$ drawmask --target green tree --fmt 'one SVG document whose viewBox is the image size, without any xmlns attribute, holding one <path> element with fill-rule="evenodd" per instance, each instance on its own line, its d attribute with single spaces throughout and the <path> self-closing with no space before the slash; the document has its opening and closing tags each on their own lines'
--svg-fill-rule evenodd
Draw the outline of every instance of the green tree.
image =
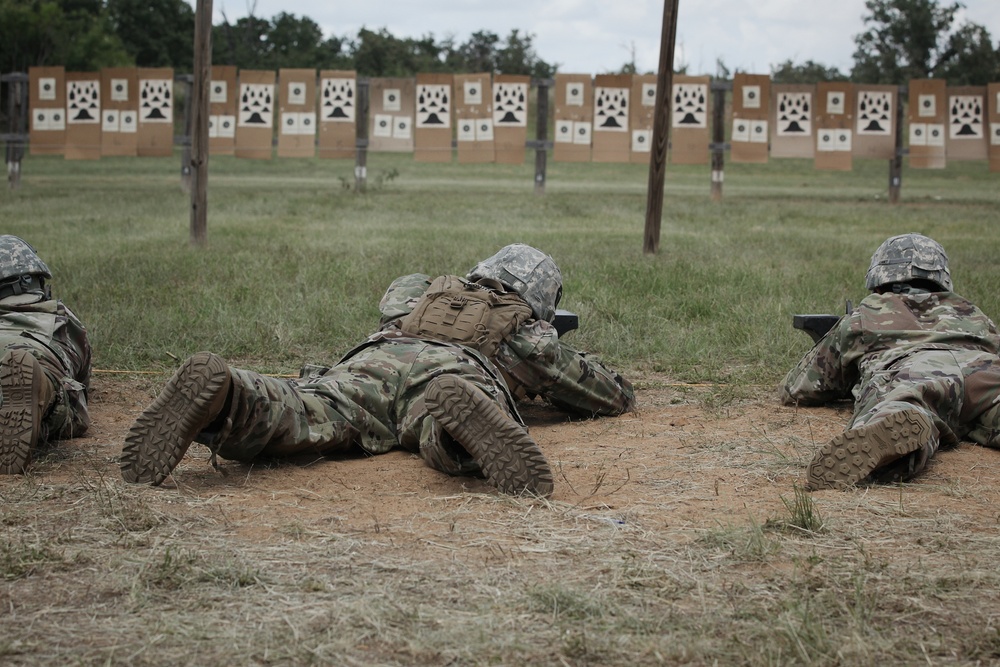
<svg viewBox="0 0 1000 667">
<path fill-rule="evenodd" d="M 990 33 L 982 26 L 968 22 L 949 37 L 947 47 L 942 55 L 935 74 L 954 85 L 984 85 L 991 82 L 1000 81 L 1000 45 L 994 49 Z"/>
<path fill-rule="evenodd" d="M 185 0 L 107 0 L 107 10 L 114 31 L 138 67 L 171 67 L 188 73 L 193 68 L 194 10 Z"/>
<path fill-rule="evenodd" d="M 352 43 L 350 51 L 357 72 L 364 76 L 409 76 L 419 73 L 454 71 L 455 60 L 454 47 L 450 38 L 440 43 L 430 34 L 417 39 L 395 37 L 384 28 L 374 31 L 362 27 L 358 34 L 357 40 Z"/>
<path fill-rule="evenodd" d="M 316 22 L 305 16 L 299 18 L 292 14 L 282 12 L 272 18 L 266 37 L 266 61 L 270 68 L 315 68 L 322 69 L 349 68 L 353 65 L 344 50 L 345 39 L 334 37 L 324 40 L 322 30 Z"/>
<path fill-rule="evenodd" d="M 497 67 L 497 51 L 500 40 L 499 36 L 491 31 L 482 30 L 472 33 L 468 41 L 457 47 L 454 51 L 452 69 L 457 72 L 466 72 L 470 73 L 481 72 L 493 73 Z"/>
<path fill-rule="evenodd" d="M 771 65 L 771 78 L 773 82 L 785 84 L 810 84 L 822 81 L 844 81 L 848 78 L 835 67 L 827 67 L 810 59 L 798 65 L 790 59 L 776 65 Z"/>
<path fill-rule="evenodd" d="M 538 78 L 548 78 L 553 76 L 556 72 L 558 65 L 545 62 L 536 55 L 533 43 L 534 35 L 530 34 L 521 35 L 519 29 L 513 29 L 496 53 L 496 73 L 527 75 Z"/>
<path fill-rule="evenodd" d="M 965 23 L 953 34 L 952 27 L 957 13 L 963 6 L 959 1 L 944 5 L 935 0 L 866 0 L 865 31 L 855 37 L 856 47 L 852 78 L 855 82 L 902 84 L 914 78 L 941 77 L 947 73 L 973 83 L 988 83 L 992 63 L 992 74 L 996 75 L 995 64 L 996 52 L 993 48 L 989 33 L 983 27 L 973 23 Z M 973 67 L 977 72 L 975 81 L 970 73 L 961 71 L 963 67 Z"/>
<path fill-rule="evenodd" d="M 268 59 L 268 49 L 267 38 L 270 31 L 270 21 L 252 16 L 244 17 L 231 24 L 223 14 L 223 23 L 213 26 L 212 37 L 212 63 L 234 65 L 242 69 L 262 69 L 266 67 Z"/>
<path fill-rule="evenodd" d="M 131 60 L 123 45 L 114 33 L 102 4 L 99 0 L 0 0 L 0 70 L 7 72 L 17 71 L 26 72 L 29 67 L 63 65 L 70 71 L 92 71 L 105 67 L 131 64 Z"/>
</svg>

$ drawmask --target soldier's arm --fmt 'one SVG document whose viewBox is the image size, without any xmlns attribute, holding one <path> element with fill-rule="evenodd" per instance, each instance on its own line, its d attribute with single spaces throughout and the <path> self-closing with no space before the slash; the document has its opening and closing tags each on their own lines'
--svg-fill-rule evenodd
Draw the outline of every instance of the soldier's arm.
<svg viewBox="0 0 1000 667">
<path fill-rule="evenodd" d="M 380 330 L 393 321 L 410 313 L 417 302 L 431 284 L 431 277 L 425 274 L 411 274 L 394 279 L 380 301 L 379 308 L 381 314 L 380 321 Z"/>
<path fill-rule="evenodd" d="M 64 338 L 63 344 L 73 365 L 71 372 L 76 380 L 85 386 L 89 386 L 92 371 L 91 367 L 92 351 L 87 331 L 83 324 L 68 307 L 62 304 L 68 317 L 68 322 L 62 334 Z"/>
<path fill-rule="evenodd" d="M 845 347 L 850 344 L 851 319 L 848 315 L 840 319 L 798 363 L 785 377 L 779 389 L 779 399 L 785 404 L 819 405 L 834 400 L 850 398 L 852 389 L 857 380 L 857 368 L 847 357 Z"/>
<path fill-rule="evenodd" d="M 527 393 L 542 396 L 558 408 L 574 414 L 589 416 L 603 415 L 607 416 L 618 415 L 635 409 L 634 389 L 629 381 L 594 357 L 575 350 L 561 341 L 551 324 L 537 321 L 524 327 L 507 343 L 502 345 L 496 359 L 510 377 L 522 386 Z"/>
</svg>

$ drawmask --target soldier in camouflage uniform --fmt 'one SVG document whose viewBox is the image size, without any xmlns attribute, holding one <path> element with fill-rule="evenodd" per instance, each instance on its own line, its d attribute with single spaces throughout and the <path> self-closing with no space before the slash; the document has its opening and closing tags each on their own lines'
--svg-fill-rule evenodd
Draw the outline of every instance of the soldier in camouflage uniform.
<svg viewBox="0 0 1000 667">
<path fill-rule="evenodd" d="M 871 292 L 851 314 L 844 316 L 786 377 L 779 393 L 784 404 L 814 405 L 854 395 L 854 414 L 846 430 L 821 448 L 807 469 L 807 484 L 809 489 L 846 488 L 868 478 L 879 482 L 906 481 L 921 471 L 940 446 L 967 439 L 984 446 L 1000 447 L 1000 337 L 994 323 L 975 305 L 953 292 L 946 252 L 936 241 L 916 233 L 890 237 L 874 252 L 865 284 Z"/>
<path fill-rule="evenodd" d="M 52 440 L 69 438 L 83 434 L 89 426 L 86 392 L 91 372 L 91 350 L 86 330 L 74 313 L 60 301 L 51 297 L 49 269 L 27 242 L 13 235 L 0 235 L 0 474 L 23 474 L 36 448 Z"/>
<path fill-rule="evenodd" d="M 634 391 L 630 382 L 592 356 L 574 349 L 561 340 L 552 324 L 562 291 L 562 279 L 559 269 L 551 257 L 533 247 L 522 244 L 510 244 L 468 271 L 465 279 L 480 283 L 496 282 L 520 294 L 532 309 L 533 316 L 499 346 L 490 360 L 501 370 L 509 387 L 517 398 L 540 396 L 559 409 L 578 416 L 616 416 L 635 409 Z M 411 312 L 431 283 L 430 277 L 423 274 L 412 274 L 395 279 L 380 302 L 382 331 L 399 330 L 401 318 Z"/>
<path fill-rule="evenodd" d="M 185 362 L 151 406 L 139 417 L 127 436 L 120 465 L 126 481 L 160 484 L 175 467 L 192 441 L 207 444 L 215 456 L 241 461 L 309 452 L 328 454 L 358 446 L 370 454 L 383 453 L 397 446 L 418 452 L 428 466 L 450 475 L 481 474 L 502 493 L 550 495 L 554 487 L 550 469 L 538 446 L 528 435 L 504 379 L 493 363 L 473 348 L 436 340 L 420 338 L 389 328 L 373 335 L 329 369 L 307 369 L 300 379 L 288 382 L 228 366 L 219 356 L 201 352 Z M 610 398 L 593 395 L 600 385 L 585 374 L 575 405 L 587 412 L 630 409 L 633 402 L 630 384 Z M 542 312 L 554 314 L 560 284 L 545 297 L 534 287 L 537 274 L 520 287 L 532 296 Z M 571 374 L 550 373 L 552 384 L 568 385 Z"/>
</svg>

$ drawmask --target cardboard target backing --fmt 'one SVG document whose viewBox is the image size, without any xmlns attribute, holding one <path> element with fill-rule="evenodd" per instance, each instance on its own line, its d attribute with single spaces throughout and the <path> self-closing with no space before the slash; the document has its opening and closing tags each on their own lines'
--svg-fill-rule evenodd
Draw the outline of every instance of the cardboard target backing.
<svg viewBox="0 0 1000 667">
<path fill-rule="evenodd" d="M 898 85 L 878 85 L 864 84 L 857 86 L 855 90 L 856 104 L 853 154 L 855 158 L 894 159 L 896 152 L 897 106 L 899 102 Z"/>
<path fill-rule="evenodd" d="M 813 125 L 813 111 L 817 94 L 815 84 L 772 84 L 770 106 L 768 118 L 770 133 L 770 158 L 813 158 L 815 153 L 815 135 Z"/>
<path fill-rule="evenodd" d="M 946 165 L 947 98 L 945 81 L 941 79 L 910 80 L 908 87 L 908 105 L 907 105 L 909 165 L 914 168 L 943 169 Z"/>
<path fill-rule="evenodd" d="M 29 67 L 29 109 L 31 115 L 29 129 L 30 151 L 32 155 L 62 155 L 65 147 L 66 133 L 66 89 L 64 67 Z"/>
<path fill-rule="evenodd" d="M 554 161 L 573 162 L 589 162 L 591 158 L 591 149 L 594 105 L 592 76 L 588 74 L 555 74 L 555 96 L 553 150 Z"/>
<path fill-rule="evenodd" d="M 527 124 L 529 110 L 530 76 L 502 75 L 496 75 L 493 84 L 493 120 L 495 139 L 496 162 L 508 164 L 524 164 L 526 156 Z"/>
<path fill-rule="evenodd" d="M 592 162 L 630 162 L 631 137 L 629 126 L 631 102 L 632 75 L 624 75 L 597 75 L 594 79 L 594 91 L 592 143 Z"/>
<path fill-rule="evenodd" d="M 670 99 L 671 129 L 671 162 L 675 164 L 708 164 L 710 158 L 708 149 L 710 141 L 710 77 L 706 76 L 696 77 L 680 75 L 674 75 Z"/>
<path fill-rule="evenodd" d="M 495 161 L 493 104 L 493 88 L 489 72 L 478 74 L 455 75 L 454 79 L 456 139 L 458 163 L 486 163 Z"/>
<path fill-rule="evenodd" d="M 452 156 L 453 74 L 417 74 L 416 78 L 414 135 L 415 139 L 414 160 L 421 162 L 451 162 Z"/>
<path fill-rule="evenodd" d="M 279 70 L 278 81 L 279 115 L 277 156 L 282 157 L 311 157 L 315 156 L 316 132 L 316 71 L 311 69 L 290 69 L 284 68 Z"/>
<path fill-rule="evenodd" d="M 988 135 L 989 133 L 988 147 L 989 163 L 991 172 L 995 172 L 1000 171 L 1000 83 L 990 83 L 987 87 Z"/>
<path fill-rule="evenodd" d="M 334 159 L 354 159 L 356 155 L 358 117 L 364 110 L 358 108 L 357 97 L 357 75 L 355 71 L 323 70 L 320 74 L 320 81 L 318 94 L 319 134 L 319 157 Z"/>
<path fill-rule="evenodd" d="M 272 141 L 273 143 L 276 95 L 275 72 L 259 70 L 240 70 L 238 81 L 236 141 L 234 153 L 236 157 L 254 159 L 272 159 Z"/>
<path fill-rule="evenodd" d="M 138 106 L 138 79 L 136 67 L 129 68 L 106 68 L 101 71 L 101 88 L 102 110 L 101 133 L 101 156 L 137 156 Z"/>
<path fill-rule="evenodd" d="M 101 76 L 99 72 L 68 72 L 66 76 L 66 141 L 64 155 L 66 159 L 81 160 L 99 159 L 101 155 L 101 111 L 100 88 Z"/>
<path fill-rule="evenodd" d="M 211 69 L 209 92 L 209 155 L 233 155 L 235 151 L 238 89 L 237 84 L 237 68 L 233 66 L 217 66 L 213 65 Z"/>
<path fill-rule="evenodd" d="M 766 163 L 768 159 L 771 86 L 769 75 L 760 75 L 736 73 L 733 80 L 732 107 L 732 130 L 730 138 L 730 159 L 735 163 Z"/>
<path fill-rule="evenodd" d="M 946 152 L 948 160 L 984 160 L 988 158 L 988 145 L 985 98 L 987 90 L 985 86 L 961 86 L 959 87 L 947 87 L 947 100 L 948 126 L 946 136 Z"/>
<path fill-rule="evenodd" d="M 380 152 L 413 152 L 414 148 L 413 124 L 415 104 L 415 80 L 411 78 L 370 78 L 369 83 L 369 151 Z"/>
<path fill-rule="evenodd" d="M 814 161 L 815 168 L 825 170 L 849 171 L 853 168 L 852 155 L 854 140 L 856 101 L 854 84 L 843 82 L 820 82 L 817 87 L 814 121 L 816 140 L 816 149 Z"/>
<path fill-rule="evenodd" d="M 633 75 L 630 98 L 632 102 L 630 118 L 630 162 L 648 165 L 652 154 L 652 139 L 656 108 L 656 97 L 657 77 L 653 75 Z"/>
<path fill-rule="evenodd" d="M 138 96 L 138 125 L 137 152 L 138 156 L 159 157 L 171 156 L 173 152 L 174 128 L 174 73 L 172 68 L 138 68 L 137 73 L 139 89 Z"/>
</svg>

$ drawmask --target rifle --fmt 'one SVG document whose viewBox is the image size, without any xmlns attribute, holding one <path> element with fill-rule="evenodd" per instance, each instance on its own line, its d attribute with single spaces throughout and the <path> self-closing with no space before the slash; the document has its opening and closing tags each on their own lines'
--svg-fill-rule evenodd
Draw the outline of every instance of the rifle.
<svg viewBox="0 0 1000 667">
<path fill-rule="evenodd" d="M 814 343 L 818 343 L 821 338 L 837 323 L 841 317 L 840 315 L 830 314 L 797 314 L 793 316 L 793 328 L 805 331 L 810 335 Z M 850 299 L 846 303 L 846 314 L 852 313 L 853 309 Z"/>
<path fill-rule="evenodd" d="M 578 328 L 579 324 L 579 320 L 577 314 L 563 309 L 557 309 L 554 317 L 553 325 L 556 329 L 559 336 L 560 337 L 569 332 Z"/>
</svg>

